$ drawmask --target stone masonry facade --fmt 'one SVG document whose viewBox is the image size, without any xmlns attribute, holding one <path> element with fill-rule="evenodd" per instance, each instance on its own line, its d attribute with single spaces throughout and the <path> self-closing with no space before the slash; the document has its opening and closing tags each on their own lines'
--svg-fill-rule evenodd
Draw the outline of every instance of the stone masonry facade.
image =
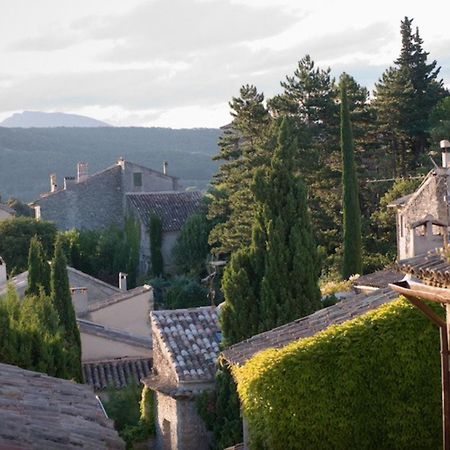
<svg viewBox="0 0 450 450">
<path fill-rule="evenodd" d="M 180 189 L 177 178 L 173 177 L 121 159 L 115 165 L 91 176 L 86 176 L 81 179 L 70 178 L 70 182 L 65 182 L 63 188 L 55 184 L 51 192 L 42 195 L 34 204 L 37 218 L 54 222 L 59 230 L 82 229 L 97 229 L 115 225 L 120 227 L 124 224 L 125 210 L 125 194 L 132 192 L 143 192 L 176 191 Z"/>
</svg>

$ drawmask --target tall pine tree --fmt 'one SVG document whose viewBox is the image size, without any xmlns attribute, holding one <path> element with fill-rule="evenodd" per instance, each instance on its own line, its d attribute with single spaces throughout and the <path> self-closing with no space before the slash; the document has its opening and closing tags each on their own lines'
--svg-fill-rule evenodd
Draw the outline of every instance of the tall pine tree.
<svg viewBox="0 0 450 450">
<path fill-rule="evenodd" d="M 354 156 L 354 152 L 352 128 L 349 109 L 348 105 L 346 79 L 342 78 L 340 83 L 341 109 L 341 134 L 342 168 L 343 200 L 344 249 L 343 265 L 342 268 L 342 275 L 346 279 L 353 274 L 362 274 L 362 253 L 361 230 L 361 217 L 358 193 L 358 186 Z"/>
<path fill-rule="evenodd" d="M 208 217 L 214 225 L 209 237 L 209 242 L 213 247 L 214 253 L 224 253 L 228 254 L 250 243 L 252 222 L 255 214 L 254 197 L 250 187 L 256 168 L 269 164 L 270 152 L 267 148 L 267 132 L 271 120 L 267 110 L 264 105 L 264 95 L 258 92 L 255 86 L 245 85 L 240 88 L 240 97 L 234 97 L 230 103 L 231 113 L 233 120 L 231 124 L 225 128 L 224 132 L 219 141 L 220 152 L 213 159 L 223 161 L 218 172 L 213 179 L 212 201 L 209 205 Z"/>
<path fill-rule="evenodd" d="M 58 236 L 55 246 L 55 252 L 51 267 L 51 300 L 58 315 L 60 325 L 63 329 L 70 369 L 73 376 L 77 381 L 82 382 L 81 359 L 81 343 L 79 330 L 77 325 L 75 312 L 71 296 L 68 277 L 66 260 L 63 248 L 63 240 Z"/>
<path fill-rule="evenodd" d="M 50 268 L 41 242 L 37 236 L 33 236 L 30 242 L 28 261 L 28 283 L 26 291 L 26 295 L 39 295 L 41 288 L 48 296 L 50 292 Z"/>
<path fill-rule="evenodd" d="M 430 113 L 439 100 L 448 94 L 443 87 L 443 82 L 437 78 L 440 70 L 435 60 L 428 64 L 428 53 L 424 51 L 422 46 L 423 42 L 419 34 L 418 28 L 412 30 L 412 19 L 405 17 L 401 24 L 401 32 L 402 46 L 400 55 L 394 63 L 393 67 L 388 68 L 376 84 L 374 105 L 376 109 L 378 124 L 388 150 L 393 159 L 393 168 L 394 175 L 402 175 L 411 174 L 411 170 L 420 166 L 428 148 L 428 135 Z"/>
</svg>

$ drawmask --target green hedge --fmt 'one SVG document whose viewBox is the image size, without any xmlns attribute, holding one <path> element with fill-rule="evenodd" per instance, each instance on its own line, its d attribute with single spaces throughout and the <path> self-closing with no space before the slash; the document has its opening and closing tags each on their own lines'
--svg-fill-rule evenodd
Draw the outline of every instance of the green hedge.
<svg viewBox="0 0 450 450">
<path fill-rule="evenodd" d="M 441 449 L 441 404 L 439 338 L 439 330 L 404 300 L 400 299 L 352 321 L 329 329 L 313 337 L 296 342 L 280 350 L 269 350 L 258 355 L 241 368 L 234 368 L 233 372 L 238 382 L 238 389 L 249 424 L 252 449 L 288 450 L 301 449 Z"/>
</svg>

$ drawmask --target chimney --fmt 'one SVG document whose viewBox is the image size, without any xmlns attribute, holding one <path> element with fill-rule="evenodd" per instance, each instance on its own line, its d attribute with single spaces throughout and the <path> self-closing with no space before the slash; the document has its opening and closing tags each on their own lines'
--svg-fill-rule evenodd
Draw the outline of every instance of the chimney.
<svg viewBox="0 0 450 450">
<path fill-rule="evenodd" d="M 88 178 L 88 165 L 87 163 L 79 162 L 77 165 L 77 182 L 79 182 L 83 181 Z"/>
<path fill-rule="evenodd" d="M 442 164 L 443 168 L 450 168 L 450 142 L 447 140 L 441 140 L 440 142 L 440 146 L 442 153 Z"/>
<path fill-rule="evenodd" d="M 57 178 L 56 174 L 50 174 L 50 192 L 56 192 L 57 190 Z"/>
<path fill-rule="evenodd" d="M 6 265 L 3 259 L 0 256 L 0 286 L 6 284 L 7 280 L 6 269 Z"/>
<path fill-rule="evenodd" d="M 163 173 L 164 175 L 168 175 L 168 163 L 169 162 L 165 161 L 163 163 Z"/>
<path fill-rule="evenodd" d="M 84 315 L 88 310 L 88 292 L 87 288 L 83 287 L 77 287 L 73 288 L 70 288 L 71 293 L 72 301 L 77 317 Z"/>
<path fill-rule="evenodd" d="M 122 272 L 120 272 L 119 275 L 119 289 L 122 291 L 127 291 L 127 274 Z"/>
<path fill-rule="evenodd" d="M 68 188 L 76 182 L 75 177 L 71 176 L 66 176 L 68 177 L 64 177 L 64 190 L 68 189 Z"/>
</svg>

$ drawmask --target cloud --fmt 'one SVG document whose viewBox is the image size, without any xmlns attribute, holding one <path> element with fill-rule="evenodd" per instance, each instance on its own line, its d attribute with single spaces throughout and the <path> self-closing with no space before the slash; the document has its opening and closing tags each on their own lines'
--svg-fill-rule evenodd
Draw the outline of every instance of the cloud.
<svg viewBox="0 0 450 450">
<path fill-rule="evenodd" d="M 13 42 L 6 47 L 7 50 L 14 51 L 31 51 L 44 52 L 65 49 L 79 43 L 79 39 L 76 34 L 67 32 L 62 30 L 55 30 L 50 34 L 45 33 L 31 37 L 27 37 Z"/>
</svg>

